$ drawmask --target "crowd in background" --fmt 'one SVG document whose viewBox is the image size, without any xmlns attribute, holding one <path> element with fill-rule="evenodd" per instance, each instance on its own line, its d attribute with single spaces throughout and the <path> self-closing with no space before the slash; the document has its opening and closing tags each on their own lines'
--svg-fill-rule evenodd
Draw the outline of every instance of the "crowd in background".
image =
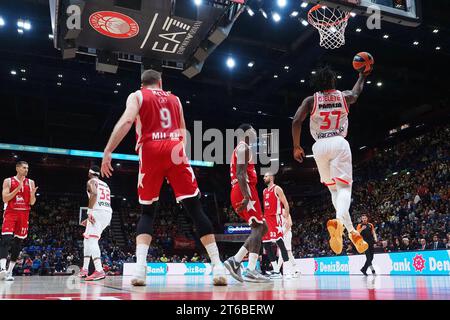
<svg viewBox="0 0 450 320">
<path fill-rule="evenodd" d="M 450 170 L 449 163 L 450 127 L 439 127 L 429 133 L 376 152 L 373 158 L 355 169 L 351 213 L 355 226 L 361 214 L 368 214 L 371 223 L 375 225 L 379 241 L 375 246 L 376 252 L 391 252 L 411 250 L 450 249 L 450 212 L 449 208 L 450 192 L 449 178 Z M 29 236 L 24 242 L 24 246 L 15 270 L 16 274 L 43 275 L 67 272 L 70 266 L 81 265 L 83 257 L 83 227 L 79 225 L 79 209 L 82 202 L 63 197 L 56 199 L 40 199 L 31 212 Z M 323 195 L 307 203 L 294 203 L 290 201 L 291 213 L 293 217 L 293 248 L 295 258 L 331 255 L 326 227 L 326 221 L 334 216 L 334 211 L 328 191 L 324 188 Z M 207 262 L 206 255 L 193 251 L 188 254 L 175 254 L 173 250 L 175 237 L 182 235 L 188 239 L 193 237 L 192 228 L 179 206 L 171 203 L 162 203 L 155 222 L 154 237 L 148 256 L 148 262 Z M 140 211 L 138 207 L 127 204 L 116 210 L 121 218 L 122 230 L 125 236 L 126 244 L 121 246 L 115 241 L 110 228 L 106 229 L 100 242 L 104 269 L 110 275 L 121 274 L 124 262 L 135 262 L 134 243 L 136 225 Z M 229 222 L 243 222 L 228 205 L 222 210 Z M 346 236 L 344 254 L 354 254 L 355 250 Z M 300 215 L 295 212 L 303 206 L 307 206 L 306 215 Z"/>
</svg>

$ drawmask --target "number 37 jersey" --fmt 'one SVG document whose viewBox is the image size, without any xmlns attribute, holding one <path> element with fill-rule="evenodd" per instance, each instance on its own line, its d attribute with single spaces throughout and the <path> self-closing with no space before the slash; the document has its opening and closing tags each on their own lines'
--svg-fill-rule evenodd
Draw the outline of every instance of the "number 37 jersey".
<svg viewBox="0 0 450 320">
<path fill-rule="evenodd" d="M 318 92 L 314 94 L 314 104 L 310 118 L 310 130 L 312 137 L 316 140 L 338 136 L 346 137 L 348 129 L 348 117 L 349 111 L 347 103 L 342 92 L 337 90 L 329 90 L 331 91 Z"/>
<path fill-rule="evenodd" d="M 137 139 L 136 151 L 138 151 L 143 144 L 148 141 L 175 140 L 181 141 L 182 137 L 180 132 L 181 120 L 182 106 L 178 97 L 166 91 L 158 89 L 143 88 L 136 92 L 140 105 L 140 110 L 135 122 L 136 130 L 136 141 Z"/>
<path fill-rule="evenodd" d="M 94 205 L 93 210 L 101 210 L 108 211 L 112 212 L 111 203 L 111 198 L 110 189 L 108 185 L 104 182 L 99 179 L 95 178 L 93 179 L 92 180 L 97 190 L 97 200 L 95 204 Z M 90 195 L 88 191 L 88 195 L 90 198 Z"/>
</svg>

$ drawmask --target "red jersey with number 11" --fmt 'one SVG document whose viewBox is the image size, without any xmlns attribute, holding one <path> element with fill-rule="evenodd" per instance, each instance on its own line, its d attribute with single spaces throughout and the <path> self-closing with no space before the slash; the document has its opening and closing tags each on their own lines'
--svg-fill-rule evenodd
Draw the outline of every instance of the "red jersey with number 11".
<svg viewBox="0 0 450 320">
<path fill-rule="evenodd" d="M 346 137 L 348 129 L 348 114 L 349 112 L 346 100 L 342 92 L 337 90 L 330 90 L 328 91 L 318 92 L 314 94 L 314 104 L 310 118 L 310 130 L 312 137 L 316 140 L 338 136 Z"/>
<path fill-rule="evenodd" d="M 236 166 L 238 163 L 237 153 L 237 149 L 243 146 L 244 146 L 249 149 L 250 149 L 248 145 L 244 142 L 243 141 L 238 144 L 238 145 L 233 152 L 230 163 L 230 167 L 231 185 L 233 186 L 238 183 L 238 180 L 236 172 L 237 170 Z M 250 185 L 256 186 L 257 182 L 257 175 L 254 162 L 252 160 L 252 153 L 250 150 L 250 158 L 247 166 L 246 179 L 247 183 Z"/>
<path fill-rule="evenodd" d="M 136 149 L 137 150 L 147 141 L 174 140 L 182 140 L 180 131 L 181 121 L 181 114 L 182 106 L 178 97 L 170 93 L 159 89 L 143 88 L 136 94 L 142 96 L 142 101 L 139 113 L 135 121 L 136 131 L 136 138 L 137 142 Z"/>
</svg>

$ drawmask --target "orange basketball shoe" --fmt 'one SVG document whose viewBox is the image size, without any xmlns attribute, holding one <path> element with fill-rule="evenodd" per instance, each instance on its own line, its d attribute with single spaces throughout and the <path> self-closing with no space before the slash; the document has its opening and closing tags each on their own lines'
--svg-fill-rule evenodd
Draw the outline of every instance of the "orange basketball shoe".
<svg viewBox="0 0 450 320">
<path fill-rule="evenodd" d="M 341 254 L 341 253 L 343 249 L 343 223 L 340 221 L 336 219 L 332 219 L 327 222 L 327 228 L 330 235 L 330 241 L 329 239 L 330 246 L 334 253 L 337 254 Z"/>
<path fill-rule="evenodd" d="M 368 243 L 364 241 L 361 235 L 356 231 L 354 231 L 349 234 L 349 237 L 352 242 L 355 246 L 359 254 L 360 253 L 361 254 L 365 252 L 368 248 Z"/>
</svg>

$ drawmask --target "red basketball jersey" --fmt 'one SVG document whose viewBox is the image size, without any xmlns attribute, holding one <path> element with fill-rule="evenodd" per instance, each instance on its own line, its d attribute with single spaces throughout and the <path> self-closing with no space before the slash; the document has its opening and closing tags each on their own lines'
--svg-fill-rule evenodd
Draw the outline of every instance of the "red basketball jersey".
<svg viewBox="0 0 450 320">
<path fill-rule="evenodd" d="M 13 210 L 25 210 L 27 211 L 31 209 L 30 205 L 31 191 L 30 180 L 27 178 L 25 178 L 22 189 L 16 194 L 16 196 L 7 203 L 6 209 Z M 10 192 L 14 191 L 19 185 L 19 180 L 15 177 L 11 177 L 10 180 L 11 183 Z"/>
<path fill-rule="evenodd" d="M 265 216 L 270 215 L 280 215 L 282 212 L 282 204 L 275 191 L 276 185 L 274 184 L 273 186 L 269 188 L 265 188 L 263 192 L 264 206 L 264 214 Z"/>
<path fill-rule="evenodd" d="M 139 91 L 142 93 L 142 102 L 139 113 L 135 121 L 136 131 L 136 138 L 137 142 L 136 149 L 137 151 L 146 141 L 167 140 L 182 140 L 180 129 L 181 123 L 181 112 L 182 106 L 178 97 L 166 91 L 158 89 L 143 88 Z"/>
<path fill-rule="evenodd" d="M 238 183 L 238 179 L 236 174 L 237 154 L 237 150 L 242 144 L 249 148 L 249 146 L 244 142 L 240 142 L 233 152 L 230 163 L 230 168 L 231 184 L 232 186 Z M 247 168 L 247 179 L 246 177 L 247 182 L 251 185 L 256 185 L 257 183 L 257 176 L 255 166 L 256 165 L 252 162 L 251 153 L 250 151 L 250 157 Z"/>
</svg>

